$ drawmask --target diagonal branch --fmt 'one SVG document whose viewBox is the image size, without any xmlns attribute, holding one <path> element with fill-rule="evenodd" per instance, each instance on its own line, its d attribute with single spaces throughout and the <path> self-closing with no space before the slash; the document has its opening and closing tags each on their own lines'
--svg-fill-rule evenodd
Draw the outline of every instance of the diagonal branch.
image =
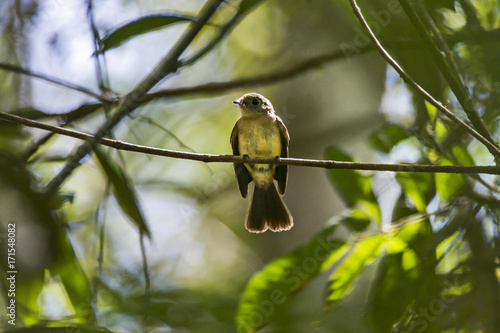
<svg viewBox="0 0 500 333">
<path fill-rule="evenodd" d="M 304 60 L 287 68 L 269 74 L 265 74 L 244 78 L 236 79 L 231 81 L 215 82 L 186 87 L 159 90 L 155 92 L 148 93 L 141 103 L 146 103 L 156 99 L 163 98 L 181 97 L 188 95 L 207 95 L 218 94 L 237 89 L 258 85 L 262 85 L 271 84 L 293 78 L 310 70 L 324 65 L 329 62 L 354 56 L 351 54 L 346 54 L 342 49 L 338 49 L 331 52 Z M 92 104 L 85 104 L 71 111 L 54 115 L 61 118 L 65 123 L 86 117 L 102 107 L 102 103 L 94 103 Z M 360 49 L 356 56 L 373 51 L 374 47 L 369 46 Z"/>
<path fill-rule="evenodd" d="M 248 157 L 228 155 L 203 154 L 170 150 L 133 144 L 122 141 L 103 138 L 96 139 L 93 135 L 32 120 L 13 115 L 8 113 L 0 112 L 0 119 L 30 127 L 38 128 L 59 134 L 87 141 L 94 140 L 100 144 L 120 150 L 135 152 L 152 155 L 211 163 L 218 162 L 229 163 L 281 164 L 285 165 L 322 168 L 331 169 L 343 169 L 373 171 L 408 172 L 449 173 L 468 173 L 476 174 L 478 173 L 500 175 L 500 167 L 494 166 L 465 166 L 431 165 L 393 164 L 347 162 L 327 160 L 300 159 L 298 158 L 281 158 L 279 161 L 274 158 Z"/>
<path fill-rule="evenodd" d="M 147 92 L 151 89 L 161 80 L 172 73 L 177 72 L 179 57 L 191 43 L 218 8 L 224 0 L 208 0 L 204 5 L 196 21 L 192 23 L 182 37 L 155 69 L 128 94 L 108 121 L 100 127 L 93 137 L 78 147 L 75 153 L 70 156 L 65 166 L 50 182 L 45 189 L 45 193 L 50 196 L 54 195 L 65 181 L 73 172 L 78 166 L 81 160 L 86 156 L 93 151 L 94 146 L 125 117 L 141 105 L 146 96 Z"/>
<path fill-rule="evenodd" d="M 421 19 L 415 10 L 408 0 L 399 0 L 402 7 L 420 36 L 431 55 L 434 61 L 450 87 L 459 102 L 474 128 L 484 137 L 494 145 L 498 147 L 496 143 L 483 120 L 474 106 L 474 100 L 466 85 L 463 77 L 456 64 L 446 41 L 437 28 L 434 22 L 425 8 L 421 3 L 420 7 L 424 8 Z M 492 155 L 500 158 L 495 151 L 487 147 Z M 429 30 L 433 33 L 434 38 L 430 35 Z"/>
<path fill-rule="evenodd" d="M 491 142 L 448 109 L 437 100 L 411 78 L 400 66 L 382 46 L 368 24 L 355 0 L 349 0 L 355 14 L 361 24 L 368 33 L 370 38 L 381 54 L 392 67 L 396 70 L 403 80 L 422 95 L 426 100 L 437 108 L 437 109 L 451 120 L 457 124 L 479 141 L 485 145 L 494 156 L 500 158 L 500 147 Z"/>
</svg>

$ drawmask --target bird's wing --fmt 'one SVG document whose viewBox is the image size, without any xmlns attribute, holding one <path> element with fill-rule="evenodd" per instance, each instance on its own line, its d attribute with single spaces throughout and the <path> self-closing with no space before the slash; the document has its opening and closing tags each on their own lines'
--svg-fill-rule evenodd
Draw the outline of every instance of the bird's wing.
<svg viewBox="0 0 500 333">
<path fill-rule="evenodd" d="M 281 145 L 282 145 L 280 157 L 288 158 L 289 135 L 285 125 L 281 119 L 277 115 L 276 118 L 280 134 L 281 140 Z M 279 165 L 276 169 L 275 178 L 278 183 L 278 189 L 280 194 L 283 195 L 285 192 L 287 181 L 288 165 Z"/>
<path fill-rule="evenodd" d="M 244 164 L 240 163 L 233 163 L 236 177 L 237 179 L 239 189 L 241 194 L 243 198 L 246 198 L 248 191 L 248 185 L 252 180 L 252 178 Z M 230 141 L 233 152 L 233 155 L 237 156 L 240 155 L 239 149 L 238 136 L 238 123 L 236 123 L 232 131 Z"/>
</svg>

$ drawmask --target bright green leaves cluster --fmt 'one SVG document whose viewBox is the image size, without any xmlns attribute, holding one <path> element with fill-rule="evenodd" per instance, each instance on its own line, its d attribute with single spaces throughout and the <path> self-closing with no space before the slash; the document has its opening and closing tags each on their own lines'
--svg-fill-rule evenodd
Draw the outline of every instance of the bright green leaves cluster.
<svg viewBox="0 0 500 333">
<path fill-rule="evenodd" d="M 343 298 L 349 291 L 354 279 L 360 274 L 365 266 L 370 264 L 378 255 L 379 249 L 384 241 L 383 235 L 379 235 L 360 240 L 354 247 L 347 258 L 343 261 L 330 277 L 329 281 L 327 299 L 328 303 L 332 306 Z"/>
</svg>

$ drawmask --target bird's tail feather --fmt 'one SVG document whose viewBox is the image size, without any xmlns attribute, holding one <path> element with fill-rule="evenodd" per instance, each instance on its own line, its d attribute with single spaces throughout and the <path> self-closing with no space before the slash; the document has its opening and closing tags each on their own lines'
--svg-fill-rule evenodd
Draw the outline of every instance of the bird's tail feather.
<svg viewBox="0 0 500 333">
<path fill-rule="evenodd" d="M 293 220 L 291 215 L 282 198 L 278 193 L 275 185 L 273 182 L 266 190 L 255 186 L 252 196 L 249 210 L 247 216 L 246 223 L 246 227 L 250 232 L 259 233 L 266 231 L 268 228 L 275 232 L 289 230 L 293 225 Z"/>
</svg>

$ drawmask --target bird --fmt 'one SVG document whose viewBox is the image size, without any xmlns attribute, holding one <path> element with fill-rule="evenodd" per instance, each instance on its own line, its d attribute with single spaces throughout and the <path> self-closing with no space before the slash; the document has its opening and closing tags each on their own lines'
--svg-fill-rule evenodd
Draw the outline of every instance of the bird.
<svg viewBox="0 0 500 333">
<path fill-rule="evenodd" d="M 279 159 L 288 157 L 288 149 L 290 138 L 287 128 L 275 111 L 270 101 L 259 93 L 248 93 L 232 102 L 238 106 L 241 114 L 232 131 L 230 141 L 234 156 L 253 157 L 273 157 L 278 159 L 278 164 L 233 163 L 239 189 L 243 198 L 247 197 L 249 185 L 253 180 L 253 189 L 245 224 L 247 231 L 254 233 L 262 233 L 269 229 L 275 232 L 290 230 L 293 225 L 293 219 L 288 208 L 282 198 L 285 192 L 287 182 L 288 166 L 279 164 Z"/>
</svg>

